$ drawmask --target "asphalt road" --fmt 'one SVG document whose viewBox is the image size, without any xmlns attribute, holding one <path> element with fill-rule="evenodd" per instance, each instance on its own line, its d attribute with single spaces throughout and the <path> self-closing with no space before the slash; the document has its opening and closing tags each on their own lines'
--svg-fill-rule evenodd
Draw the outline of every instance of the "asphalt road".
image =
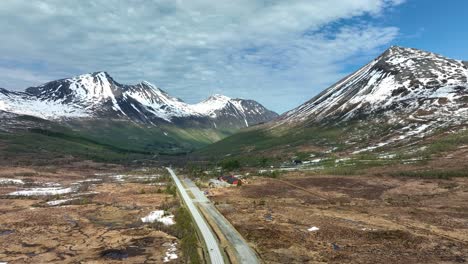
<svg viewBox="0 0 468 264">
<path fill-rule="evenodd" d="M 188 190 L 190 190 L 195 198 L 196 199 L 192 200 L 205 210 L 209 215 L 209 216 L 222 232 L 224 236 L 234 249 L 236 251 L 237 263 L 255 264 L 260 263 L 255 252 L 254 252 L 243 238 L 224 216 L 219 212 L 213 204 L 193 182 L 189 179 L 185 177 L 184 182 Z"/>
<path fill-rule="evenodd" d="M 224 259 L 215 236 L 203 217 L 196 207 L 179 179 L 171 168 L 167 168 L 177 187 L 187 207 L 191 213 L 204 239 L 208 253 L 210 258 L 211 264 L 224 264 Z"/>
</svg>

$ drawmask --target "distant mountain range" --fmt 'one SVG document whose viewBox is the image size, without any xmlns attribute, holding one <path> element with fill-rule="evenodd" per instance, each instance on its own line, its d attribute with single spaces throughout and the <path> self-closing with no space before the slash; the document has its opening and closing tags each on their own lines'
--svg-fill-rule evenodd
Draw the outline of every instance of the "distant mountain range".
<svg viewBox="0 0 468 264">
<path fill-rule="evenodd" d="M 450 129 L 461 129 L 468 125 L 468 62 L 446 58 L 433 53 L 410 48 L 393 46 L 371 62 L 340 81 L 305 103 L 263 126 L 234 136 L 208 147 L 207 152 L 221 148 L 233 150 L 234 146 L 238 149 L 249 150 L 275 148 L 295 145 L 299 148 L 319 146 L 328 148 L 334 147 L 353 152 L 361 152 L 389 146 L 412 144 L 434 134 Z M 251 137 L 257 137 L 259 141 L 251 145 L 243 139 L 247 134 Z M 227 141 L 232 147 L 223 146 Z"/>
<path fill-rule="evenodd" d="M 17 114 L 28 115 L 50 120 L 83 119 L 103 118 L 127 120 L 150 125 L 155 125 L 163 123 L 170 123 L 184 127 L 211 127 L 215 129 L 237 129 L 272 120 L 277 114 L 267 109 L 260 104 L 252 100 L 234 99 L 220 95 L 215 95 L 197 104 L 190 105 L 177 98 L 173 97 L 150 83 L 145 81 L 135 85 L 125 85 L 118 83 L 105 72 L 97 72 L 90 74 L 86 74 L 70 78 L 48 82 L 40 86 L 27 88 L 25 92 L 13 92 L 0 88 L 0 110 Z"/>
<path fill-rule="evenodd" d="M 365 152 L 419 153 L 434 141 L 468 129 L 468 62 L 446 58 L 430 52 L 394 46 L 360 69 L 330 87 L 300 106 L 279 116 L 255 101 L 229 98 L 221 95 L 215 95 L 197 104 L 188 104 L 147 82 L 131 85 L 123 85 L 116 82 L 104 71 L 50 82 L 40 86 L 28 88 L 25 92 L 16 92 L 0 89 L 0 142 L 25 146 L 23 138 L 10 136 L 18 134 L 20 130 L 37 132 L 36 128 L 40 128 L 41 135 L 58 137 L 61 141 L 71 139 L 76 143 L 86 139 L 87 144 L 104 144 L 105 149 L 110 146 L 144 153 L 176 153 L 197 150 L 194 155 L 210 155 L 219 158 L 240 155 L 252 155 L 256 157 L 272 155 L 288 158 L 288 153 L 329 153 L 340 156 Z"/>
<path fill-rule="evenodd" d="M 147 82 L 142 82 L 135 85 L 124 85 L 117 82 L 105 72 L 96 72 L 60 80 L 52 81 L 36 87 L 27 88 L 24 92 L 9 91 L 0 87 L 0 157 L 21 157 L 26 162 L 34 162 L 44 157 L 46 163 L 52 157 L 75 157 L 106 161 L 119 161 L 145 158 L 149 155 L 167 154 L 172 155 L 189 152 L 217 141 L 236 132 L 240 129 L 272 120 L 278 116 L 275 112 L 269 110 L 253 100 L 234 99 L 221 95 L 214 95 L 197 104 L 188 104 Z"/>
</svg>

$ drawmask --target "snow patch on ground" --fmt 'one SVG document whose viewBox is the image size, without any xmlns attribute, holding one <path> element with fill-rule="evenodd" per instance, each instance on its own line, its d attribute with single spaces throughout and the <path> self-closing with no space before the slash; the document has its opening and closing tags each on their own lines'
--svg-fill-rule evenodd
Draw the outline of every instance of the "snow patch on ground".
<svg viewBox="0 0 468 264">
<path fill-rule="evenodd" d="M 24 185 L 24 182 L 22 180 L 18 179 L 1 178 L 0 179 L 0 185 Z"/>
<path fill-rule="evenodd" d="M 177 250 L 176 245 L 178 244 L 175 242 L 173 243 L 171 243 L 169 247 L 166 251 L 165 256 L 163 262 L 169 262 L 178 258 L 178 256 L 176 252 Z"/>
<path fill-rule="evenodd" d="M 113 178 L 112 179 L 118 182 L 124 182 L 126 177 L 126 175 L 113 175 L 109 177 Z"/>
<path fill-rule="evenodd" d="M 48 200 L 47 205 L 53 206 L 57 206 L 65 203 L 71 201 L 79 199 L 77 198 L 74 198 L 70 199 L 65 199 L 57 200 L 49 201 Z"/>
<path fill-rule="evenodd" d="M 315 226 L 310 227 L 312 228 L 306 229 L 310 232 L 314 232 L 319 230 L 321 228 L 319 228 Z"/>
<path fill-rule="evenodd" d="M 74 183 L 75 184 L 87 183 L 91 183 L 102 182 L 102 179 L 99 179 L 93 178 L 91 179 L 81 180 Z"/>
<path fill-rule="evenodd" d="M 14 191 L 16 192 L 9 193 L 9 195 L 14 196 L 43 196 L 54 195 L 67 194 L 75 191 L 72 187 L 66 188 L 46 187 L 42 188 L 32 188 L 19 191 Z"/>
<path fill-rule="evenodd" d="M 156 221 L 159 222 L 163 223 L 165 225 L 171 225 L 175 224 L 173 215 L 164 215 L 164 210 L 158 210 L 156 211 L 152 211 L 150 214 L 145 217 L 141 218 L 141 221 L 144 223 L 152 223 Z"/>
</svg>

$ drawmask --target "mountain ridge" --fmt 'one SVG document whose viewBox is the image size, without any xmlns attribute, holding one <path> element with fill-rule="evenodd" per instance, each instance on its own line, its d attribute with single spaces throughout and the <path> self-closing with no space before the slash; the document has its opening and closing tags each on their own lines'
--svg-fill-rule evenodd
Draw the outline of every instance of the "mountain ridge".
<svg viewBox="0 0 468 264">
<path fill-rule="evenodd" d="M 276 113 L 267 109 L 257 102 L 242 103 L 243 99 L 234 99 L 224 96 L 211 96 L 197 104 L 188 104 L 178 98 L 170 96 L 167 92 L 146 81 L 133 85 L 119 84 L 106 72 L 94 72 L 48 82 L 36 87 L 29 87 L 23 92 L 12 92 L 5 89 L 0 92 L 0 110 L 16 113 L 31 115 L 47 119 L 104 117 L 117 119 L 121 118 L 152 125 L 160 123 L 171 123 L 176 122 L 183 125 L 200 125 L 216 127 L 220 125 L 223 127 L 236 129 L 268 121 L 277 117 Z"/>
<path fill-rule="evenodd" d="M 373 61 L 341 80 L 300 106 L 283 114 L 279 118 L 281 124 L 299 122 L 308 119 L 312 122 L 320 122 L 328 119 L 336 122 L 352 119 L 363 115 L 376 113 L 380 111 L 391 111 L 412 100 L 422 100 L 406 108 L 413 110 L 425 109 L 429 111 L 438 111 L 425 104 L 424 99 L 446 98 L 451 102 L 460 97 L 464 96 L 460 90 L 466 91 L 466 87 L 468 76 L 468 68 L 466 62 L 446 58 L 440 55 L 415 49 L 392 46 Z"/>
</svg>

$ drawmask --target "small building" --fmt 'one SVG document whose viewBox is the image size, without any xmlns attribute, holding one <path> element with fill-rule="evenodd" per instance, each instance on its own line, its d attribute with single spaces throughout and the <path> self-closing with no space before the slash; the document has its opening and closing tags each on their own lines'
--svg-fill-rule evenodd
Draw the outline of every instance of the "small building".
<svg viewBox="0 0 468 264">
<path fill-rule="evenodd" d="M 234 176 L 230 175 L 226 175 L 228 176 L 221 176 L 216 179 L 211 179 L 209 182 L 209 186 L 213 188 L 216 187 L 224 187 L 237 186 L 242 185 L 242 181 L 238 178 Z"/>
<path fill-rule="evenodd" d="M 240 179 L 239 178 L 232 175 L 225 175 L 227 176 L 222 176 L 218 177 L 218 180 L 229 183 L 229 184 L 234 185 L 240 185 L 242 184 Z"/>
</svg>

